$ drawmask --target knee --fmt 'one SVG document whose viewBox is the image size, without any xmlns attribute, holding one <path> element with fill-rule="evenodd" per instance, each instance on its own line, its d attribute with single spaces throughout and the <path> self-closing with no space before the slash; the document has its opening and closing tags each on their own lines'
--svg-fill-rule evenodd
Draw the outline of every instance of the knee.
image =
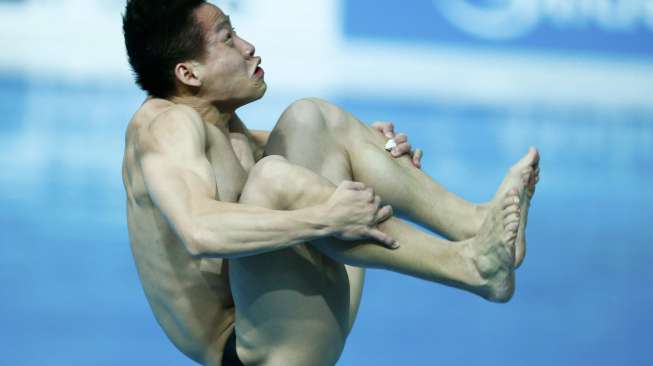
<svg viewBox="0 0 653 366">
<path fill-rule="evenodd" d="M 317 101 L 313 99 L 307 98 L 295 101 L 286 108 L 282 114 L 277 125 L 277 128 L 295 130 L 300 131 L 320 129 L 325 127 L 325 122 L 324 117 Z"/>
<path fill-rule="evenodd" d="M 282 191 L 284 175 L 283 172 L 287 163 L 286 159 L 278 155 L 272 155 L 263 158 L 253 166 L 249 172 L 247 180 L 240 195 L 239 202 L 271 208 L 278 208 L 279 200 L 279 196 Z"/>
<path fill-rule="evenodd" d="M 285 210 L 308 197 L 317 196 L 322 197 L 324 191 L 329 189 L 328 181 L 309 170 L 297 165 L 292 164 L 283 157 L 278 155 L 273 155 L 261 159 L 251 170 L 241 196 L 240 202 L 260 205 L 270 208 Z"/>
<path fill-rule="evenodd" d="M 315 98 L 305 98 L 293 102 L 284 112 L 279 122 L 281 126 L 285 126 L 302 131 L 311 131 L 323 129 L 327 129 L 333 132 L 343 131 L 352 125 L 352 121 L 344 111 L 331 103 L 321 99 Z"/>
<path fill-rule="evenodd" d="M 247 185 L 253 185 L 259 190 L 271 193 L 275 193 L 279 189 L 287 182 L 283 181 L 288 177 L 288 171 L 290 168 L 290 164 L 282 155 L 269 155 L 258 161 L 250 171 L 248 176 Z"/>
</svg>

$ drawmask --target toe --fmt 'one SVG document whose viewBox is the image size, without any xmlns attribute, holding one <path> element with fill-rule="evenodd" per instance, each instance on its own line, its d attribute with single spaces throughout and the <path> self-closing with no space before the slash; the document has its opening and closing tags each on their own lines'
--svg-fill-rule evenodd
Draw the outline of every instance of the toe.
<svg viewBox="0 0 653 366">
<path fill-rule="evenodd" d="M 514 217 L 519 217 L 519 208 L 516 206 L 511 206 L 504 211 L 504 219 L 506 223 L 514 221 Z"/>
<path fill-rule="evenodd" d="M 511 206 L 513 206 L 516 204 L 515 200 L 513 196 L 509 196 L 504 199 L 502 210 L 503 209 L 507 209 Z"/>
<path fill-rule="evenodd" d="M 536 148 L 532 147 L 530 147 L 528 152 L 524 158 L 525 162 L 529 163 L 528 164 L 528 165 L 532 165 L 536 164 L 539 160 L 539 154 Z"/>
<path fill-rule="evenodd" d="M 538 168 L 534 170 L 533 174 L 531 176 L 531 180 L 534 181 L 539 178 L 540 175 L 540 171 L 539 166 Z"/>
<path fill-rule="evenodd" d="M 514 189 L 509 192 L 507 197 L 506 198 L 506 202 L 509 204 L 519 204 L 520 200 L 519 195 L 517 190 Z"/>
<path fill-rule="evenodd" d="M 519 221 L 519 215 L 518 215 L 515 213 L 510 213 L 506 218 L 504 222 L 506 226 L 514 223 L 518 223 Z"/>
<path fill-rule="evenodd" d="M 513 167 L 519 169 L 518 171 L 520 171 L 525 168 L 533 165 L 537 156 L 537 153 L 535 149 L 531 148 L 528 153 L 521 158 Z"/>
<path fill-rule="evenodd" d="M 512 245 L 513 247 L 515 242 L 516 236 L 516 234 L 509 232 L 510 233 L 506 233 L 503 237 L 503 242 L 511 246 L 510 250 L 512 250 Z"/>
<path fill-rule="evenodd" d="M 530 165 L 535 163 L 539 157 L 538 150 L 533 147 L 531 147 L 526 155 L 523 159 L 524 160 L 528 162 L 529 164 Z"/>
<path fill-rule="evenodd" d="M 535 163 L 539 163 L 540 159 L 540 157 L 539 150 L 537 148 L 533 147 L 530 148 L 533 150 L 534 155 L 534 159 Z"/>
</svg>

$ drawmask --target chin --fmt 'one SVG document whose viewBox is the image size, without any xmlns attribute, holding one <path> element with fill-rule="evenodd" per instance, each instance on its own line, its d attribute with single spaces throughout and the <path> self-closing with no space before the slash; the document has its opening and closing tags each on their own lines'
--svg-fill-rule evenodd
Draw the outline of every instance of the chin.
<svg viewBox="0 0 653 366">
<path fill-rule="evenodd" d="M 258 87 L 253 91 L 248 99 L 248 103 L 250 103 L 258 100 L 262 98 L 265 94 L 267 90 L 267 85 L 264 81 L 260 86 L 256 86 Z"/>
<path fill-rule="evenodd" d="M 267 89 L 267 86 L 264 82 L 261 86 L 254 90 L 248 95 L 240 99 L 233 103 L 231 104 L 239 106 L 236 108 L 239 108 L 248 104 L 256 101 L 262 98 L 265 94 Z"/>
<path fill-rule="evenodd" d="M 264 81 L 257 95 L 254 100 L 258 100 L 262 98 L 265 94 L 267 90 L 267 85 Z"/>
</svg>

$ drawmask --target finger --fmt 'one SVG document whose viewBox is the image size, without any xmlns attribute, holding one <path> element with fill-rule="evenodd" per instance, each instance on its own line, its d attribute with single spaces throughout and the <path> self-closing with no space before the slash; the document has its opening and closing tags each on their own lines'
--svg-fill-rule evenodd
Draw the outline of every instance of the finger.
<svg viewBox="0 0 653 366">
<path fill-rule="evenodd" d="M 376 240 L 386 247 L 391 249 L 395 249 L 399 248 L 399 244 L 391 237 L 387 234 L 377 229 L 370 229 L 368 233 L 369 237 Z"/>
<path fill-rule="evenodd" d="M 395 157 L 404 156 L 402 155 L 410 154 L 412 147 L 411 145 L 407 143 L 402 143 L 404 144 L 399 145 L 394 149 L 392 151 L 392 155 Z"/>
<path fill-rule="evenodd" d="M 388 123 L 384 123 L 382 130 L 383 134 L 388 138 L 394 138 L 395 136 L 394 130 L 394 126 L 392 123 L 386 122 Z"/>
<path fill-rule="evenodd" d="M 386 122 L 376 122 L 372 124 L 372 127 L 380 132 L 387 138 L 393 138 L 394 136 L 394 126 L 392 123 Z"/>
<path fill-rule="evenodd" d="M 366 188 L 365 184 L 361 182 L 348 181 L 343 183 L 346 187 L 346 188 L 354 190 L 365 190 Z"/>
<path fill-rule="evenodd" d="M 389 219 L 393 216 L 393 210 L 392 206 L 388 205 L 386 205 L 377 211 L 375 224 L 379 224 Z"/>
<path fill-rule="evenodd" d="M 395 141 L 398 145 L 404 143 L 408 141 L 408 139 L 407 135 L 403 133 L 398 133 L 394 138 Z"/>
<path fill-rule="evenodd" d="M 373 204 L 376 212 L 378 210 L 381 204 L 381 200 L 380 196 L 376 195 L 374 199 Z"/>
<path fill-rule="evenodd" d="M 369 197 L 367 198 L 368 202 L 373 202 L 375 198 L 375 196 L 373 188 L 369 187 L 365 189 L 367 195 L 368 193 Z"/>
<path fill-rule="evenodd" d="M 416 167 L 421 168 L 421 161 L 423 154 L 423 153 L 422 149 L 416 149 L 413 155 L 413 163 Z"/>
</svg>

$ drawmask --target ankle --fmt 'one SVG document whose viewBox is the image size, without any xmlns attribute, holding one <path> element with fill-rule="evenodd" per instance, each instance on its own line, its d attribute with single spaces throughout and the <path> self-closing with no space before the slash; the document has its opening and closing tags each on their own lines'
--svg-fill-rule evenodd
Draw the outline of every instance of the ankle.
<svg viewBox="0 0 653 366">
<path fill-rule="evenodd" d="M 467 219 L 468 220 L 464 220 L 464 225 L 460 227 L 460 237 L 454 240 L 465 240 L 472 239 L 479 233 L 485 219 L 490 209 L 490 203 L 486 203 L 484 204 L 474 204 Z"/>
<path fill-rule="evenodd" d="M 465 284 L 476 292 L 480 291 L 486 287 L 488 283 L 488 281 L 482 274 L 479 269 L 477 264 L 478 254 L 473 248 L 475 247 L 474 241 L 476 240 L 476 236 L 472 238 L 456 244 L 460 250 L 458 252 L 464 265 L 466 275 L 465 278 Z"/>
<path fill-rule="evenodd" d="M 487 202 L 487 203 L 480 204 L 476 204 L 474 208 L 475 215 L 474 216 L 474 221 L 477 228 L 477 233 L 481 227 L 491 208 L 491 202 Z"/>
</svg>

